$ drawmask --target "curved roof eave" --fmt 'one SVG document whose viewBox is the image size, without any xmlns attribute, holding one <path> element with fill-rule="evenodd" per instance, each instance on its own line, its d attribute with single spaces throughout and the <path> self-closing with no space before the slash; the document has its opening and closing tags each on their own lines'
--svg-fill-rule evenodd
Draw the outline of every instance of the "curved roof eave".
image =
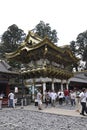
<svg viewBox="0 0 87 130">
<path fill-rule="evenodd" d="M 44 39 L 37 44 L 33 45 L 29 47 L 26 43 L 24 44 L 20 47 L 14 52 L 10 53 L 6 53 L 5 56 L 9 59 L 17 56 L 21 54 L 19 53 L 23 50 L 26 50 L 27 52 L 38 49 L 39 48 L 45 45 L 46 45 L 52 48 L 53 49 L 55 50 L 53 51 L 57 51 L 64 55 L 65 51 L 69 56 L 70 57 L 72 57 L 70 58 L 76 62 L 77 61 L 79 61 L 79 59 L 78 59 L 74 56 L 71 54 L 69 50 L 63 49 L 57 46 L 53 43 L 50 41 L 48 37 L 45 37 Z"/>
<path fill-rule="evenodd" d="M 20 50 L 21 51 L 25 49 L 28 51 L 31 51 L 36 49 L 44 45 L 48 45 L 53 48 L 57 51 L 60 51 L 61 53 L 62 50 L 51 42 L 47 37 L 45 38 L 44 39 L 44 40 L 40 42 L 39 43 L 34 45 L 30 47 L 27 47 L 29 46 L 25 43 L 21 44 L 23 45 L 21 46 L 14 52 L 9 53 L 5 53 L 5 55 L 7 58 L 14 57 L 20 54 Z"/>
</svg>

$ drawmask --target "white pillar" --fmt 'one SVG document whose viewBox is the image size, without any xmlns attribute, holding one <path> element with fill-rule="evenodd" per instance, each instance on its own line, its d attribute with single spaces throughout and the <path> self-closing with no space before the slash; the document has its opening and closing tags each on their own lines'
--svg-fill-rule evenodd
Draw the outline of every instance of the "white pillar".
<svg viewBox="0 0 87 130">
<path fill-rule="evenodd" d="M 52 89 L 54 92 L 54 82 L 52 82 Z"/>
<path fill-rule="evenodd" d="M 61 79 L 61 89 L 63 92 L 63 81 Z"/>
<path fill-rule="evenodd" d="M 68 79 L 66 82 L 66 87 L 67 91 L 69 88 L 68 84 L 69 85 Z"/>
<path fill-rule="evenodd" d="M 45 93 L 46 87 L 46 83 L 44 81 L 43 86 L 43 100 L 45 103 Z"/>
<path fill-rule="evenodd" d="M 32 98 L 34 101 L 34 83 L 32 86 Z"/>
</svg>

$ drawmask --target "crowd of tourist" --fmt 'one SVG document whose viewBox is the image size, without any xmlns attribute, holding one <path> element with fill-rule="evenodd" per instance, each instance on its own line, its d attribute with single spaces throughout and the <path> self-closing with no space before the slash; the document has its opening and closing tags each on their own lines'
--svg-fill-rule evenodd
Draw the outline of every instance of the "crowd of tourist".
<svg viewBox="0 0 87 130">
<path fill-rule="evenodd" d="M 65 89 L 63 92 L 60 88 L 58 92 L 53 91 L 52 89 L 52 91 L 48 90 L 50 91 L 45 91 L 45 103 L 47 108 L 50 103 L 51 105 L 51 106 L 55 107 L 57 103 L 58 104 L 61 105 L 63 104 L 68 105 L 68 104 L 72 106 L 76 107 L 76 111 L 79 112 L 80 112 L 81 115 L 85 116 L 85 112 L 87 115 L 87 106 L 86 108 L 87 100 L 87 89 L 83 88 L 84 89 L 80 90 L 75 89 L 71 90 Z M 42 97 L 41 92 L 39 92 L 37 93 L 38 105 L 38 109 L 41 110 L 42 108 L 42 99 L 41 101 Z M 82 106 L 81 113 L 80 111 L 80 107 Z"/>
<path fill-rule="evenodd" d="M 56 107 L 57 104 L 61 105 L 65 104 L 66 105 L 71 105 L 73 108 L 73 106 L 75 107 L 77 112 L 80 112 L 81 115 L 85 116 L 85 112 L 87 115 L 87 89 L 85 88 L 84 88 L 80 90 L 75 89 L 71 90 L 66 89 L 62 90 L 60 88 L 58 92 L 56 92 L 53 90 L 45 91 L 45 96 L 44 94 L 45 98 L 45 107 L 48 107 L 49 103 L 51 105 L 49 106 Z M 14 98 L 15 96 L 13 92 L 10 92 L 8 96 L 8 105 L 9 107 L 13 107 L 14 109 L 15 105 L 14 100 L 16 98 Z M 37 105 L 39 110 L 42 110 L 42 97 L 41 90 L 38 90 L 36 99 L 37 101 Z M 0 94 L 0 109 L 2 109 L 2 94 Z M 81 111 L 80 109 L 81 107 Z"/>
</svg>

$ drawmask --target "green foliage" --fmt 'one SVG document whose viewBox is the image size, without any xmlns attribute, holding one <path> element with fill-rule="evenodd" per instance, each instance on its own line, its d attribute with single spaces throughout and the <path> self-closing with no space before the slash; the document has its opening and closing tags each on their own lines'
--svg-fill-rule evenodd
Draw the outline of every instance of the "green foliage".
<svg viewBox="0 0 87 130">
<path fill-rule="evenodd" d="M 86 61 L 87 59 L 87 44 L 85 48 L 84 47 L 83 57 L 83 61 Z"/>
<path fill-rule="evenodd" d="M 49 24 L 50 23 L 46 23 L 46 24 L 42 21 L 40 21 L 40 23 L 36 25 L 35 30 L 34 28 L 35 33 L 36 33 L 41 37 L 43 38 L 47 36 L 53 43 L 57 43 L 58 39 L 56 30 L 54 29 L 55 30 L 51 30 L 51 28 Z"/>
<path fill-rule="evenodd" d="M 85 67 L 83 68 L 86 69 L 87 69 L 87 31 L 85 31 L 81 33 L 77 36 L 76 41 L 72 41 L 70 44 L 70 47 L 72 51 L 76 56 L 80 56 L 82 61 L 85 61 L 86 63 Z"/>
<path fill-rule="evenodd" d="M 70 48 L 73 54 L 76 56 L 77 54 L 76 42 L 75 41 L 71 41 L 70 44 Z M 71 67 L 72 69 L 75 68 L 77 72 L 78 70 L 78 63 L 74 63 Z"/>
<path fill-rule="evenodd" d="M 21 67 L 21 63 L 19 62 L 15 62 L 17 61 L 10 60 L 9 63 L 9 65 L 16 69 L 20 69 Z"/>
<path fill-rule="evenodd" d="M 85 48 L 84 47 L 83 57 L 83 61 L 86 61 L 85 68 L 86 70 L 87 68 L 87 44 Z"/>
<path fill-rule="evenodd" d="M 82 60 L 85 61 L 86 61 L 86 65 L 87 63 L 87 31 L 86 31 L 82 33 L 80 33 L 77 37 L 76 42 L 76 46 L 78 46 L 78 55 L 81 55 Z M 87 65 L 84 67 L 86 67 L 87 70 Z"/>
<path fill-rule="evenodd" d="M 74 55 L 76 52 L 76 48 L 75 41 L 71 41 L 70 44 L 70 48 Z"/>
<path fill-rule="evenodd" d="M 87 31 L 86 31 L 82 33 L 80 33 L 77 37 L 76 42 L 76 46 L 78 46 L 78 54 L 81 54 L 83 58 L 83 55 L 85 48 L 87 44 Z"/>
<path fill-rule="evenodd" d="M 2 55 L 7 52 L 7 53 L 15 51 L 17 49 L 21 42 L 23 42 L 23 40 L 24 40 L 26 35 L 23 30 L 20 29 L 16 26 L 18 25 L 12 24 L 14 25 L 9 26 L 7 30 L 7 31 L 4 32 L 1 38 L 1 41 L 0 52 Z"/>
</svg>

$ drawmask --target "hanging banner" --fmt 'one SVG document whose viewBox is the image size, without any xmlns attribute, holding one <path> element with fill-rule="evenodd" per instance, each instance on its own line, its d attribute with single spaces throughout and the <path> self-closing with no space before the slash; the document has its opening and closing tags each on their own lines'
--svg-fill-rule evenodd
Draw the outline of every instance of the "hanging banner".
<svg viewBox="0 0 87 130">
<path fill-rule="evenodd" d="M 18 93 L 18 87 L 15 87 L 15 93 Z"/>
</svg>

